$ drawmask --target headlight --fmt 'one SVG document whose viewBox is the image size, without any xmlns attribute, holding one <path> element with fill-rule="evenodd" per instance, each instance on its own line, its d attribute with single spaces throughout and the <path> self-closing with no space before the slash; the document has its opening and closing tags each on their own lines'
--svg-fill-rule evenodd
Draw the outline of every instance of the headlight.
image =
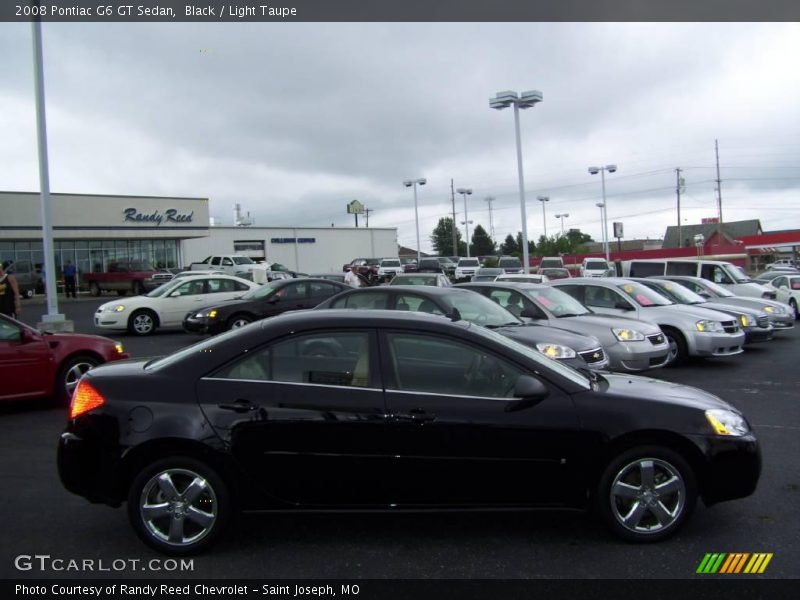
<svg viewBox="0 0 800 600">
<path fill-rule="evenodd" d="M 705 415 L 709 423 L 717 434 L 723 436 L 741 436 L 745 435 L 749 432 L 749 428 L 744 418 L 737 414 L 731 411 L 722 409 L 705 410 Z"/>
<path fill-rule="evenodd" d="M 612 328 L 612 331 L 616 337 L 620 341 L 642 341 L 646 338 L 643 334 L 635 330 L 630 329 L 618 328 Z"/>
<path fill-rule="evenodd" d="M 106 305 L 102 307 L 102 312 L 123 312 L 125 309 L 125 305 L 120 304 L 116 305 L 110 304 Z"/>
<path fill-rule="evenodd" d="M 218 311 L 215 309 L 213 309 L 208 312 L 208 318 L 213 319 L 217 317 Z"/>
<path fill-rule="evenodd" d="M 124 349 L 122 343 L 118 342 L 115 342 L 115 348 L 118 354 L 120 354 L 120 355 L 124 353 Z"/>
<path fill-rule="evenodd" d="M 571 348 L 562 345 L 546 343 L 540 343 L 536 344 L 537 351 L 539 351 L 549 358 L 556 359 L 561 359 L 574 358 L 577 356 L 575 351 Z"/>
<path fill-rule="evenodd" d="M 122 312 L 125 310 L 125 306 L 120 304 L 115 306 L 114 309 L 115 312 Z"/>
<path fill-rule="evenodd" d="M 721 324 L 718 322 L 710 320 L 703 320 L 696 322 L 697 331 L 704 332 L 723 332 L 724 330 Z"/>
<path fill-rule="evenodd" d="M 769 314 L 775 314 L 782 315 L 787 314 L 787 310 L 780 306 L 766 306 L 764 310 Z"/>
<path fill-rule="evenodd" d="M 739 317 L 740 322 L 742 326 L 743 327 L 754 326 L 756 325 L 756 321 L 751 317 L 745 314 L 740 314 Z"/>
</svg>

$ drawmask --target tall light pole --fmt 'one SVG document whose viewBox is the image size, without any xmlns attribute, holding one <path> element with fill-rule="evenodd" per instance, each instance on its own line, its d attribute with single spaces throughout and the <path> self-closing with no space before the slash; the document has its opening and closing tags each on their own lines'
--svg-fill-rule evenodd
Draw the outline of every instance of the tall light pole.
<svg viewBox="0 0 800 600">
<path fill-rule="evenodd" d="M 544 236 L 547 240 L 546 225 L 546 213 L 545 208 L 546 204 L 550 199 L 546 196 L 537 196 L 537 200 L 538 200 L 542 203 L 543 217 L 543 224 Z"/>
<path fill-rule="evenodd" d="M 512 91 L 498 92 L 495 97 L 490 99 L 490 107 L 497 110 L 501 110 L 513 105 L 514 109 L 518 173 L 521 215 L 523 256 L 523 267 L 526 274 L 530 272 L 525 197 L 519 121 L 519 109 L 526 109 L 534 106 L 543 99 L 542 92 L 535 90 L 519 93 Z"/>
<path fill-rule="evenodd" d="M 602 167 L 590 166 L 587 171 L 594 176 L 599 172 L 601 176 L 602 193 L 603 231 L 604 248 L 607 261 L 610 261 L 610 255 L 608 242 L 607 221 L 607 205 L 604 175 L 606 171 L 613 174 L 617 169 L 617 165 L 610 164 Z M 599 202 L 596 206 L 602 206 Z"/>
<path fill-rule="evenodd" d="M 569 213 L 563 213 L 559 214 L 554 215 L 556 218 L 561 220 L 561 234 L 563 237 L 564 233 L 564 218 L 568 218 L 569 217 Z"/>
<path fill-rule="evenodd" d="M 601 216 L 601 226 L 602 230 L 601 237 L 601 241 L 603 245 L 604 251 L 606 253 L 607 261 L 609 260 L 607 235 L 606 224 L 605 207 L 605 203 L 599 202 L 595 205 L 600 208 Z"/>
<path fill-rule="evenodd" d="M 406 187 L 413 187 L 416 231 L 417 258 L 418 265 L 421 257 L 419 226 L 417 193 L 417 185 L 425 185 L 428 181 L 424 178 L 418 178 L 420 179 L 408 180 L 403 181 L 403 185 Z"/>
<path fill-rule="evenodd" d="M 462 194 L 464 201 L 464 219 L 461 223 L 465 225 L 465 231 L 467 251 L 467 257 L 470 257 L 470 253 L 469 228 L 469 224 L 473 223 L 468 218 L 467 199 L 467 195 L 471 195 L 473 191 L 471 188 L 459 188 L 455 190 L 457 193 Z"/>
<path fill-rule="evenodd" d="M 493 209 L 492 205 L 495 200 L 494 197 L 489 196 L 484 199 L 488 203 L 489 218 L 490 236 L 494 242 L 495 233 L 493 222 L 493 215 L 492 213 Z"/>
</svg>

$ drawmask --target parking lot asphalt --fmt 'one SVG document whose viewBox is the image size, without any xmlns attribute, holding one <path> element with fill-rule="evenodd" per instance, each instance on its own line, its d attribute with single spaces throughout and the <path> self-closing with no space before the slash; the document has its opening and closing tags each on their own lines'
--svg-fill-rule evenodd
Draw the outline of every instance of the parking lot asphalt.
<svg viewBox="0 0 800 600">
<path fill-rule="evenodd" d="M 93 577 L 330 578 L 692 578 L 706 552 L 760 552 L 775 553 L 763 578 L 796 578 L 800 573 L 800 392 L 800 371 L 797 367 L 800 333 L 799 327 L 733 358 L 693 361 L 682 367 L 650 372 L 657 378 L 698 387 L 720 396 L 745 412 L 762 444 L 764 467 L 758 490 L 751 497 L 710 507 L 698 506 L 692 519 L 676 537 L 658 544 L 636 545 L 615 540 L 594 518 L 579 512 L 270 515 L 241 517 L 210 553 L 194 557 L 192 571 L 151 570 L 148 560 L 164 558 L 142 545 L 129 526 L 125 510 L 93 505 L 63 489 L 56 473 L 55 448 L 66 419 L 64 409 L 46 401 L 0 405 L 0 498 L 6 513 L 0 557 L 0 576 L 7 578 Z M 76 331 L 103 334 L 122 341 L 132 356 L 158 355 L 180 348 L 202 338 L 175 331 L 159 332 L 147 339 L 95 330 L 91 317 L 97 305 L 114 297 L 86 298 L 61 302 L 60 308 L 75 324 Z M 17 556 L 38 554 L 67 560 L 140 560 L 120 570 L 63 572 L 50 568 L 21 570 L 14 566 Z M 46 308 L 39 298 L 23 303 L 23 321 L 34 324 Z"/>
</svg>

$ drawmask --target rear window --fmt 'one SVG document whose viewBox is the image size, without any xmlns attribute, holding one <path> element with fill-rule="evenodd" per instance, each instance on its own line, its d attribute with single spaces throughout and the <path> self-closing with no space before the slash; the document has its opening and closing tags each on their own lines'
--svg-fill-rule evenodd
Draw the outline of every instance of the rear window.
<svg viewBox="0 0 800 600">
<path fill-rule="evenodd" d="M 643 278 L 658 275 L 664 275 L 665 264 L 662 262 L 642 262 L 632 261 L 630 265 L 629 277 L 641 277 Z"/>
<path fill-rule="evenodd" d="M 540 264 L 540 268 L 559 268 L 563 267 L 563 261 L 560 259 L 543 259 Z"/>
<path fill-rule="evenodd" d="M 498 263 L 498 267 L 505 268 L 522 268 L 522 264 L 520 260 L 516 258 L 501 258 Z"/>
<path fill-rule="evenodd" d="M 479 262 L 477 258 L 463 258 L 459 260 L 458 265 L 460 267 L 479 267 Z"/>
<path fill-rule="evenodd" d="M 697 263 L 687 262 L 667 262 L 666 275 L 691 276 L 696 276 L 697 272 Z"/>
</svg>

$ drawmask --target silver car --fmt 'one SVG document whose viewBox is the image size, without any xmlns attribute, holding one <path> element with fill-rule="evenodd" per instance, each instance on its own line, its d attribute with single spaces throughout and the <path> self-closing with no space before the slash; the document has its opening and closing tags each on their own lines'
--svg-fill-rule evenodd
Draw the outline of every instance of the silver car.
<svg viewBox="0 0 800 600">
<path fill-rule="evenodd" d="M 793 329 L 795 325 L 795 319 L 790 307 L 782 302 L 775 300 L 736 296 L 725 288 L 713 282 L 702 278 L 687 276 L 677 276 L 667 275 L 659 278 L 679 283 L 701 296 L 712 300 L 716 302 L 737 307 L 746 307 L 758 309 L 766 313 L 772 325 L 777 332 L 782 330 Z"/>
<path fill-rule="evenodd" d="M 485 295 L 524 320 L 537 325 L 548 325 L 576 333 L 593 336 L 599 339 L 609 358 L 609 369 L 630 372 L 641 371 L 666 365 L 669 357 L 669 345 L 660 328 L 652 323 L 630 318 L 595 314 L 569 295 L 548 285 L 499 281 L 488 283 L 469 283 L 457 285 Z"/>
<path fill-rule="evenodd" d="M 638 318 L 658 325 L 664 333 L 670 346 L 669 364 L 678 364 L 685 361 L 687 357 L 716 357 L 736 355 L 742 353 L 745 336 L 737 321 L 726 314 L 703 308 L 676 304 L 643 284 L 624 278 L 573 278 L 554 281 L 551 285 L 568 293 L 593 311 L 605 314 Z"/>
</svg>

